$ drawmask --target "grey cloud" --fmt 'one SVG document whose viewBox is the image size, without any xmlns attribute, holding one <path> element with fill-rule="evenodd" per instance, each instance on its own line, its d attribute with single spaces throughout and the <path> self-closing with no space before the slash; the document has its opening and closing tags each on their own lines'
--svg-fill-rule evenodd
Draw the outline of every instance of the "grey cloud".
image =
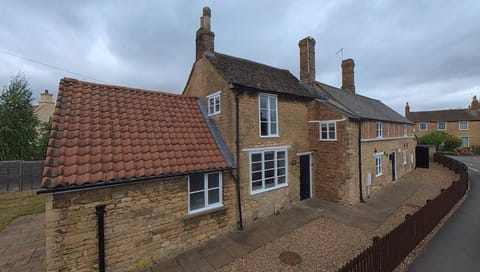
<svg viewBox="0 0 480 272">
<path fill-rule="evenodd" d="M 463 107 L 469 103 L 471 94 L 479 94 L 480 55 L 478 51 L 480 43 L 480 24 L 477 17 L 480 12 L 480 5 L 475 1 L 411 1 L 239 1 L 84 1 L 80 2 L 62 1 L 13 1 L 3 4 L 0 19 L 0 48 L 95 78 L 106 83 L 181 93 L 194 59 L 194 41 L 202 6 L 209 5 L 212 9 L 212 29 L 215 33 L 215 47 L 217 51 L 287 69 L 298 76 L 298 40 L 310 34 L 317 40 L 316 51 L 317 80 L 336 86 L 340 85 L 340 56 L 334 54 L 339 48 L 344 47 L 344 57 L 354 57 L 356 64 L 356 83 L 359 93 L 379 99 L 402 113 L 405 101 L 409 101 L 413 110 Z M 57 90 L 59 78 L 64 76 L 92 80 L 75 74 L 54 70 L 0 53 L 0 84 L 6 84 L 9 77 L 21 69 L 25 70 L 37 95 L 43 89 Z"/>
</svg>

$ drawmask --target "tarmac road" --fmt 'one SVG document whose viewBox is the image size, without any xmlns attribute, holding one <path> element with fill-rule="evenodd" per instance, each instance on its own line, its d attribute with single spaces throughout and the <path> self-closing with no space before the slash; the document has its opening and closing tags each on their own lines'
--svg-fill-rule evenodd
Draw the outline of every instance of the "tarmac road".
<svg viewBox="0 0 480 272">
<path fill-rule="evenodd" d="M 470 185 L 470 190 L 465 201 L 449 219 L 446 223 L 433 238 L 423 253 L 417 257 L 409 268 L 409 271 L 434 271 L 438 272 L 445 271 L 465 272 L 476 271 L 480 271 L 480 156 L 455 156 L 454 158 L 464 163 L 469 167 Z"/>
</svg>

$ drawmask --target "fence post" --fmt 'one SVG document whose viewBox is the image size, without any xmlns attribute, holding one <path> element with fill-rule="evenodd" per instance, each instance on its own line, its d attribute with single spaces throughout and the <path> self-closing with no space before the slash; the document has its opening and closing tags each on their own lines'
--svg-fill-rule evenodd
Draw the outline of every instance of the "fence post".
<svg viewBox="0 0 480 272">
<path fill-rule="evenodd" d="M 374 252 L 373 263 L 373 267 L 374 267 L 373 271 L 382 271 L 382 267 L 383 259 L 381 253 L 382 255 L 382 251 L 380 248 L 380 243 L 379 245 L 380 239 L 379 235 L 372 238 L 372 247 Z"/>
<path fill-rule="evenodd" d="M 23 182 L 24 184 L 23 175 L 23 161 L 19 161 L 17 162 L 18 164 L 18 172 L 19 186 L 19 190 L 20 192 L 23 191 Z"/>
</svg>

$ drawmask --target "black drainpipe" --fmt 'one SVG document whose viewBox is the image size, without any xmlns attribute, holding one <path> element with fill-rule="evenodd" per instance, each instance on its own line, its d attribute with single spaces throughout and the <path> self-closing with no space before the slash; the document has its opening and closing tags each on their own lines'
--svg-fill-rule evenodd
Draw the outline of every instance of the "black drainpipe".
<svg viewBox="0 0 480 272">
<path fill-rule="evenodd" d="M 98 236 L 98 255 L 99 271 L 101 272 L 105 272 L 105 251 L 104 230 L 104 224 L 105 204 L 100 204 L 96 206 L 95 206 L 97 218 Z"/>
<path fill-rule="evenodd" d="M 359 129 L 358 136 L 358 156 L 359 178 L 359 188 L 360 198 L 360 202 L 364 203 L 363 195 L 362 176 L 362 162 L 361 158 L 362 154 L 362 150 L 361 146 L 362 146 L 361 142 L 362 132 L 362 120 L 360 117 L 358 124 Z"/>
<path fill-rule="evenodd" d="M 239 215 L 238 228 L 239 230 L 243 230 L 242 208 L 241 203 L 240 182 L 240 145 L 239 132 L 240 128 L 239 105 L 239 93 L 237 92 L 236 91 L 235 95 L 236 127 L 236 141 L 235 139 L 236 147 L 236 181 L 235 179 L 236 185 L 237 198 Z"/>
</svg>

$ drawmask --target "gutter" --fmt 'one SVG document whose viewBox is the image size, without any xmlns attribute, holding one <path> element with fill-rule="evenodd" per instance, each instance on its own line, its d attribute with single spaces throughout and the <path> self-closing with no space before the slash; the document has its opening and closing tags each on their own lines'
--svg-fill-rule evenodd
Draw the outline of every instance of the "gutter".
<svg viewBox="0 0 480 272">
<path fill-rule="evenodd" d="M 210 170 L 193 171 L 181 173 L 168 174 L 164 175 L 156 176 L 142 177 L 125 179 L 106 182 L 91 183 L 80 185 L 73 185 L 60 187 L 48 188 L 42 189 L 36 192 L 36 194 L 57 193 L 79 191 L 106 187 L 110 187 L 122 185 L 139 183 L 146 182 L 154 180 L 170 178 L 184 176 L 192 174 L 203 173 L 207 173 L 223 171 L 227 171 L 235 169 L 234 167 L 226 167 L 228 168 L 208 169 Z"/>
</svg>

